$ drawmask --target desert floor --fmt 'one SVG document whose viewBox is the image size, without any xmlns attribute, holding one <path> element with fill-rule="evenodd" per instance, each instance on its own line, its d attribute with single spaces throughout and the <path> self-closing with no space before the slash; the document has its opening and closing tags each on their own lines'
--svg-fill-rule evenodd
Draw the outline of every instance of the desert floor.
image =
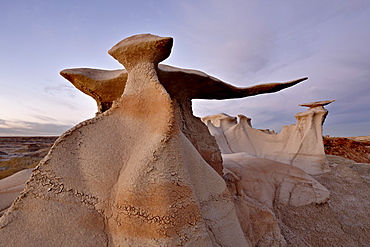
<svg viewBox="0 0 370 247">
<path fill-rule="evenodd" d="M 35 167 L 38 163 L 47 153 L 55 141 L 58 137 L 53 136 L 51 137 L 0 137 L 0 179 L 4 178 L 24 169 L 31 168 Z"/>
</svg>

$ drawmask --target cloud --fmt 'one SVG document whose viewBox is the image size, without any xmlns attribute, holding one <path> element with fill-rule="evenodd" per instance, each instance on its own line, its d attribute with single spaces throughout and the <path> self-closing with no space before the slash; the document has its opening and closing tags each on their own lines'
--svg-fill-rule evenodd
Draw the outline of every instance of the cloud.
<svg viewBox="0 0 370 247">
<path fill-rule="evenodd" d="M 65 83 L 63 84 L 52 84 L 49 86 L 45 86 L 44 88 L 44 92 L 52 96 L 56 96 L 61 97 L 65 96 L 73 99 L 76 97 L 77 91 L 74 87 Z"/>
<path fill-rule="evenodd" d="M 336 101 L 327 107 L 330 112 L 324 127 L 326 133 L 344 136 L 359 134 L 359 130 L 370 135 L 370 129 L 366 130 L 366 123 L 370 123 L 370 115 L 367 109 L 370 102 L 369 64 L 370 52 L 368 46 L 370 36 L 363 24 L 370 21 L 370 2 L 358 0 L 350 3 L 346 1 L 314 1 L 308 2 L 292 1 L 276 2 L 248 1 L 234 1 L 230 3 L 219 1 L 210 1 L 195 3 L 182 2 L 183 8 L 182 14 L 187 17 L 186 23 L 189 37 L 195 45 L 188 55 L 196 58 L 194 66 L 229 83 L 240 86 L 276 81 L 284 81 L 308 76 L 309 80 L 279 93 L 260 96 L 238 101 L 194 101 L 194 113 L 199 116 L 224 112 L 234 116 L 241 113 L 251 117 L 257 127 L 266 128 L 275 128 L 281 124 L 295 123 L 294 114 L 305 109 L 299 108 L 298 104 L 320 100 L 335 99 Z"/>
<path fill-rule="evenodd" d="M 58 124 L 46 123 L 42 123 L 23 121 L 11 121 L 0 119 L 0 136 L 58 136 L 72 127 L 72 126 L 68 125 Z"/>
<path fill-rule="evenodd" d="M 279 125 L 294 123 L 294 114 L 303 110 L 296 105 L 302 103 L 330 99 L 337 99 L 328 108 L 330 112 L 325 127 L 329 132 L 347 128 L 345 132 L 352 136 L 351 129 L 358 131 L 359 124 L 369 122 L 370 116 L 365 106 L 369 105 L 370 82 L 369 57 L 370 34 L 365 24 L 370 22 L 370 2 L 366 0 L 353 0 L 303 1 L 285 0 L 279 1 L 237 0 L 233 1 L 209 0 L 200 1 L 191 0 L 187 1 L 152 1 L 143 7 L 140 3 L 130 4 L 132 11 L 126 15 L 118 15 L 126 2 L 109 5 L 93 2 L 87 11 L 80 12 L 86 6 L 76 3 L 66 11 L 65 4 L 38 4 L 30 6 L 15 4 L 11 1 L 1 5 L 5 10 L 3 27 L 10 33 L 2 41 L 5 60 L 2 64 L 1 81 L 8 83 L 2 89 L 0 100 L 5 106 L 1 113 L 3 119 L 20 119 L 25 120 L 19 128 L 31 128 L 27 123 L 38 122 L 63 126 L 95 115 L 96 107 L 94 100 L 80 92 L 58 75 L 58 71 L 66 67 L 79 67 L 116 68 L 121 66 L 105 52 L 120 39 L 136 33 L 150 32 L 154 34 L 174 36 L 175 40 L 172 56 L 164 62 L 179 67 L 198 69 L 234 85 L 245 86 L 266 82 L 285 81 L 307 76 L 309 80 L 278 93 L 237 100 L 217 102 L 194 102 L 195 113 L 201 116 L 223 112 L 233 115 L 244 114 L 252 118 L 254 126 L 264 128 L 274 128 Z"/>
</svg>

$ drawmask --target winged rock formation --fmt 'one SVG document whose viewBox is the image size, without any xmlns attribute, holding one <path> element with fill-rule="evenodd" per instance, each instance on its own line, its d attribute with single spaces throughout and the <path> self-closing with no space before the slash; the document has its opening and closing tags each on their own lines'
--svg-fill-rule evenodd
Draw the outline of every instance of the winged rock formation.
<svg viewBox="0 0 370 247">
<path fill-rule="evenodd" d="M 294 85 L 306 78 L 290 82 L 266 84 L 245 88 L 237 88 L 198 71 L 186 70 L 158 64 L 169 56 L 172 48 L 172 39 L 147 34 L 133 36 L 122 40 L 108 52 L 123 65 L 126 70 L 116 71 L 106 71 L 87 69 L 67 70 L 60 72 L 78 88 L 98 101 L 99 113 L 96 117 L 81 123 L 65 133 L 57 140 L 49 153 L 33 172 L 22 193 L 0 220 L 0 246 L 250 246 L 259 243 L 284 243 L 278 226 L 269 210 L 246 197 L 240 200 L 232 196 L 222 176 L 222 160 L 216 142 L 202 122 L 191 114 L 191 98 L 208 98 L 217 99 L 243 97 L 264 93 L 274 92 Z M 263 214 L 265 219 L 263 224 L 258 221 Z"/>
</svg>

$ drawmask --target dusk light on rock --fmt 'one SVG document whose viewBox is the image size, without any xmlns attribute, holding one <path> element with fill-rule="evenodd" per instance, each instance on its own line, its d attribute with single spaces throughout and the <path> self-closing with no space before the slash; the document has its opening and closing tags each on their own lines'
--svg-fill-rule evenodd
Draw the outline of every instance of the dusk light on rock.
<svg viewBox="0 0 370 247">
<path fill-rule="evenodd" d="M 370 107 L 369 33 L 370 2 L 364 0 L 294 1 L 189 1 L 60 1 L 32 0 L 24 2 L 5 0 L 0 2 L 2 36 L 0 50 L 0 184 L 0 247 L 100 246 L 109 247 L 176 246 L 243 247 L 370 246 Z"/>
</svg>

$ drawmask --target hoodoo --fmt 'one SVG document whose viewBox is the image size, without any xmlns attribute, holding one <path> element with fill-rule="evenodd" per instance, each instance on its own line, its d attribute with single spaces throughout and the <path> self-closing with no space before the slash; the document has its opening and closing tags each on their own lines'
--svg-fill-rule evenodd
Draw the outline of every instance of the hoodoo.
<svg viewBox="0 0 370 247">
<path fill-rule="evenodd" d="M 219 99 L 240 98 L 267 93 L 272 93 L 292 86 L 308 78 L 281 83 L 270 83 L 241 88 L 235 87 L 200 71 L 177 68 L 159 63 L 170 55 L 173 43 L 172 38 L 143 34 L 130 37 L 119 42 L 108 52 L 126 68 L 112 71 L 83 68 L 62 70 L 61 74 L 77 88 L 97 101 L 98 111 L 95 117 L 81 123 L 64 133 L 55 143 L 48 154 L 32 173 L 21 194 L 0 219 L 0 246 L 234 246 L 296 246 L 315 245 L 315 240 L 305 239 L 299 222 L 292 225 L 288 213 L 311 211 L 316 216 L 325 211 L 332 213 L 336 207 L 328 204 L 330 192 L 318 180 L 331 184 L 325 180 L 327 164 L 316 164 L 326 157 L 321 155 L 319 160 L 311 157 L 310 151 L 321 152 L 318 136 L 326 113 L 323 109 L 325 102 L 303 105 L 311 108 L 307 111 L 296 115 L 297 123 L 283 139 L 268 147 L 269 134 L 257 132 L 248 125 L 248 118 L 241 117 L 240 123 L 225 115 L 205 118 L 206 125 L 192 114 L 191 99 Z M 302 222 L 309 224 L 312 220 L 308 216 Z M 307 235 L 314 239 L 312 232 L 307 231 Z"/>
</svg>

